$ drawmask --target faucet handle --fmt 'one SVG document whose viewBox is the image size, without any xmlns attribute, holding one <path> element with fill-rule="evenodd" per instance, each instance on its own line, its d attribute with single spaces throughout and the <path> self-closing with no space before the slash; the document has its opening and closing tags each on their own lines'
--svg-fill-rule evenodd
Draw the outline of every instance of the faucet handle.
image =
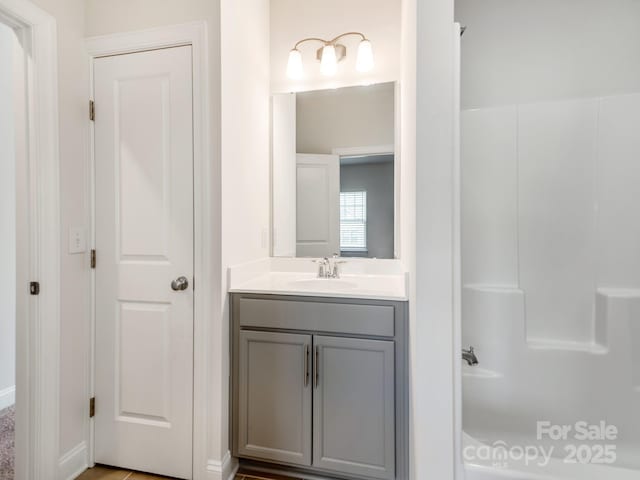
<svg viewBox="0 0 640 480">
<path fill-rule="evenodd" d="M 312 260 L 313 262 L 318 264 L 318 278 L 326 278 L 327 276 L 327 272 L 330 266 L 329 258 L 325 257 L 324 258 L 318 259 L 314 259 Z"/>
<path fill-rule="evenodd" d="M 342 260 L 334 260 L 333 264 L 329 266 L 331 270 L 330 273 L 332 278 L 340 278 L 340 272 L 339 265 L 347 263 L 346 261 Z"/>
<path fill-rule="evenodd" d="M 339 253 L 334 253 L 332 258 L 334 264 L 343 264 L 348 262 L 345 260 L 338 260 L 342 258 Z"/>
</svg>

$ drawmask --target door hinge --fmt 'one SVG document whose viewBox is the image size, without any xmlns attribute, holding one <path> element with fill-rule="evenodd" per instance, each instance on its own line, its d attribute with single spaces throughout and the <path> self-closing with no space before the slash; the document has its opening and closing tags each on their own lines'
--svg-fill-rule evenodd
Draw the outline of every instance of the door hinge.
<svg viewBox="0 0 640 480">
<path fill-rule="evenodd" d="M 95 269 L 96 267 L 96 251 L 97 250 L 93 249 L 91 251 L 91 258 L 90 263 L 91 269 Z"/>
<path fill-rule="evenodd" d="M 40 291 L 40 287 L 39 282 L 30 282 L 30 294 L 33 295 L 39 295 Z"/>
<path fill-rule="evenodd" d="M 95 105 L 93 100 L 90 100 L 89 103 L 89 117 L 91 121 L 94 121 L 95 119 Z"/>
<path fill-rule="evenodd" d="M 92 418 L 95 416 L 95 397 L 91 397 L 89 401 L 89 417 Z"/>
</svg>

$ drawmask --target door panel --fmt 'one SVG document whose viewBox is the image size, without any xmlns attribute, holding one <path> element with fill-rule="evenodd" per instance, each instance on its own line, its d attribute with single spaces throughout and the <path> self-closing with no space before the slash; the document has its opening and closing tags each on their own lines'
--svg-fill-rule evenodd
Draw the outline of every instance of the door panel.
<svg viewBox="0 0 640 480">
<path fill-rule="evenodd" d="M 312 336 L 303 335 L 249 331 L 240 331 L 239 371 L 239 416 L 238 451 L 242 455 L 300 465 L 311 466 L 311 414 L 311 350 Z"/>
<path fill-rule="evenodd" d="M 340 161 L 338 155 L 327 155 L 297 154 L 297 216 L 296 220 L 297 240 L 296 256 L 329 257 L 340 252 L 340 220 L 339 216 L 340 190 Z"/>
<path fill-rule="evenodd" d="M 395 478 L 394 342 L 384 341 L 314 336 L 316 387 L 314 391 L 314 442 L 313 465 L 320 468 L 350 474 L 390 480 Z"/>
<path fill-rule="evenodd" d="M 193 177 L 191 47 L 186 46 L 96 59 L 94 66 L 96 211 L 96 377 L 95 460 L 100 463 L 181 478 L 192 478 L 193 292 L 191 286 L 184 291 L 173 291 L 171 281 L 183 275 L 191 282 L 193 275 Z"/>
</svg>

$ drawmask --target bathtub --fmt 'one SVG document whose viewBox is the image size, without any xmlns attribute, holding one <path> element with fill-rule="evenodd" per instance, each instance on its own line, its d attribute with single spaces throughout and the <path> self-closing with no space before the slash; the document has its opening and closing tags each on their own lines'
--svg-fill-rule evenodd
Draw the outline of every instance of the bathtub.
<svg viewBox="0 0 640 480">
<path fill-rule="evenodd" d="M 462 365 L 462 423 L 464 431 L 462 445 L 467 480 L 640 480 L 640 291 L 601 290 L 597 291 L 595 326 L 598 333 L 596 341 L 590 344 L 574 344 L 527 340 L 524 313 L 524 293 L 517 289 L 467 287 L 464 292 L 465 312 L 462 340 L 464 346 L 474 345 L 480 364 L 473 367 Z M 545 438 L 537 439 L 537 427 L 540 420 L 555 425 L 573 425 L 582 421 L 595 425 L 602 421 L 619 429 L 614 441 L 592 442 L 601 445 L 612 444 L 615 448 L 616 458 L 613 464 L 565 462 L 563 448 L 570 444 L 577 445 L 584 443 L 573 439 L 555 442 Z M 508 462 L 495 462 L 498 447 L 531 446 L 542 448 L 555 447 L 554 454 L 545 465 L 509 458 Z M 482 446 L 484 455 L 464 455 L 465 448 L 472 452 Z"/>
</svg>

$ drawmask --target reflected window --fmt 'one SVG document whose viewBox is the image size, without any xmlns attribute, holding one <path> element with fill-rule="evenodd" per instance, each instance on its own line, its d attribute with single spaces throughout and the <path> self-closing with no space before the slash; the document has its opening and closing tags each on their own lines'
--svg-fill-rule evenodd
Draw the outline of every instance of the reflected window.
<svg viewBox="0 0 640 480">
<path fill-rule="evenodd" d="M 367 252 L 367 191 L 349 191 L 340 193 L 340 250 L 348 252 Z"/>
</svg>

